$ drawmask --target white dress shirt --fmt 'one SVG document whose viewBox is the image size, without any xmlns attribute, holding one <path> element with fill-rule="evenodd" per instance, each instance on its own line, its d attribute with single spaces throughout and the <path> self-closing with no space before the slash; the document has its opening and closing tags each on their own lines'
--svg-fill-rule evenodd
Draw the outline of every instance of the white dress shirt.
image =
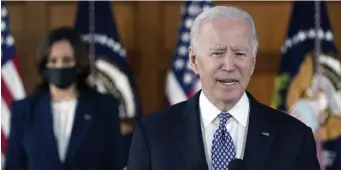
<svg viewBox="0 0 341 170">
<path fill-rule="evenodd" d="M 241 99 L 228 113 L 233 116 L 226 122 L 226 127 L 232 138 L 234 145 L 236 149 L 236 158 L 242 159 L 244 154 L 245 145 L 249 114 L 249 101 L 245 92 Z M 222 112 L 211 103 L 207 98 L 203 92 L 201 92 L 199 100 L 200 111 L 201 117 L 201 124 L 204 143 L 205 151 L 206 158 L 209 169 L 210 170 L 212 169 L 211 151 L 212 147 L 213 136 L 219 124 L 219 119 L 218 115 Z"/>
<path fill-rule="evenodd" d="M 67 150 L 72 129 L 74 120 L 75 112 L 77 100 L 75 99 L 76 100 L 71 100 L 58 102 L 54 102 L 52 105 L 53 124 L 54 132 L 57 141 L 59 157 L 62 162 L 65 160 L 65 155 L 66 157 Z"/>
</svg>

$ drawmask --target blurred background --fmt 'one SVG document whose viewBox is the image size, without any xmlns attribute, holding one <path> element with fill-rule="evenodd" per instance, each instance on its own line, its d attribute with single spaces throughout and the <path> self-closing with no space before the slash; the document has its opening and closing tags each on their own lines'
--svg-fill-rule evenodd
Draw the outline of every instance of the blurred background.
<svg viewBox="0 0 341 170">
<path fill-rule="evenodd" d="M 146 114 L 163 106 L 166 75 L 171 66 L 173 56 L 177 43 L 180 21 L 181 23 L 181 5 L 184 3 L 180 1 L 173 2 L 169 1 L 140 2 L 118 1 L 111 2 L 112 11 L 115 16 L 117 30 L 123 45 L 127 52 L 128 62 L 132 69 L 142 100 L 143 111 Z M 62 26 L 73 26 L 75 22 L 77 7 L 77 2 L 59 2 L 55 1 L 47 2 L 40 2 L 22 1 L 20 2 L 11 1 L 7 2 L 10 24 L 10 30 L 15 40 L 16 53 L 18 57 L 18 67 L 21 73 L 25 89 L 29 93 L 34 89 L 39 80 L 34 69 L 35 64 L 34 61 L 38 45 L 49 30 Z M 270 104 L 274 83 L 274 79 L 277 74 L 281 56 L 281 47 L 285 41 L 292 5 L 292 1 L 274 2 L 249 2 L 217 1 L 213 5 L 230 5 L 242 8 L 251 14 L 254 19 L 258 33 L 260 46 L 257 60 L 256 71 L 251 81 L 248 89 L 257 99 L 266 104 Z M 336 46 L 341 49 L 341 26 L 340 18 L 341 14 L 341 2 L 328 1 L 327 3 L 329 16 L 333 27 Z"/>
<path fill-rule="evenodd" d="M 301 94 L 310 86 L 314 67 L 311 62 L 304 59 L 307 55 L 321 52 L 330 54 L 334 60 L 325 62 L 335 66 L 329 66 L 335 70 L 341 70 L 338 60 L 341 56 L 336 53 L 336 49 L 341 49 L 341 2 L 333 1 L 321 2 L 318 8 L 319 13 L 316 18 L 316 7 L 313 2 L 298 5 L 294 8 L 293 1 L 272 2 L 216 1 L 211 5 L 231 5 L 245 10 L 252 16 L 255 22 L 259 40 L 259 47 L 255 72 L 249 84 L 248 89 L 254 97 L 264 104 L 287 111 L 292 110 L 285 105 L 289 103 L 291 108 L 300 97 L 310 96 Z M 192 19 L 187 21 L 186 15 L 182 16 L 181 8 L 185 13 L 192 10 L 182 1 L 151 1 L 147 2 L 137 1 L 114 1 L 109 3 L 111 8 L 96 10 L 96 15 L 104 18 L 102 23 L 99 18 L 95 17 L 94 27 L 99 23 L 97 32 L 104 32 L 109 31 L 115 41 L 121 44 L 117 49 L 121 54 L 111 54 L 124 56 L 131 77 L 136 84 L 133 91 L 140 97 L 135 101 L 140 103 L 142 107 L 140 114 L 145 115 L 168 104 L 175 104 L 168 100 L 174 101 L 184 99 L 177 91 L 168 91 L 168 97 L 165 89 L 172 83 L 167 78 L 168 73 L 173 72 L 177 78 L 184 73 L 174 71 L 174 65 L 181 67 L 186 67 L 187 63 L 175 63 L 178 56 L 187 52 L 180 48 L 188 42 L 188 37 L 183 37 L 183 33 L 189 33 L 186 24 L 191 24 Z M 90 30 L 89 19 L 93 14 L 90 6 L 83 6 L 85 11 L 81 12 L 78 1 L 45 2 L 19 1 L 6 1 L 7 13 L 2 11 L 2 18 L 8 14 L 7 22 L 1 22 L 2 30 L 7 29 L 14 39 L 15 54 L 16 58 L 11 58 L 15 61 L 26 95 L 33 91 L 40 80 L 35 70 L 35 60 L 37 47 L 47 33 L 52 29 L 64 26 L 74 26 L 78 23 L 77 28 L 86 32 Z M 336 142 L 327 144 L 326 148 L 334 152 L 325 152 L 324 161 L 336 170 L 341 167 L 341 124 L 340 113 L 328 113 L 323 120 L 323 126 L 314 132 L 322 131 L 322 140 Z M 183 83 L 189 81 L 191 85 L 196 84 L 190 81 L 198 80 L 192 77 L 179 82 L 180 86 L 172 88 L 185 89 L 183 93 L 188 96 L 190 92 Z M 288 80 L 281 75 L 289 71 L 292 79 Z M 290 81 L 307 85 L 291 87 Z M 316 21 L 322 31 L 315 34 Z M 328 130 L 323 129 L 327 121 L 332 122 Z M 307 79 L 294 80 L 296 74 Z M 276 95 L 276 89 L 287 89 L 281 92 Z M 340 84 L 341 80 L 336 78 L 333 83 Z M 297 53 L 287 51 L 295 47 Z M 311 64 L 307 67 L 301 67 L 302 63 Z M 5 64 L 2 51 L 2 67 Z M 335 98 L 341 102 L 341 92 L 339 96 Z M 335 71 L 336 76 L 340 76 L 341 72 Z M 293 98 L 288 102 L 283 102 L 287 98 Z M 302 43 L 309 39 L 309 45 Z M 198 7 L 203 8 L 209 5 L 205 2 L 204 6 Z M 174 100 L 169 96 L 172 92 Z M 298 36 L 303 31 L 303 37 Z M 321 45 L 316 49 L 316 43 Z M 334 115 L 337 118 L 328 119 Z M 1 125 L 6 127 L 3 120 Z M 2 97 L 6 93 L 2 90 Z M 9 119 L 2 114 L 2 118 Z M 335 88 L 337 93 L 340 87 Z M 323 46 L 325 40 L 328 44 Z M 3 23 L 8 24 L 3 28 Z M 333 160 L 339 160 L 338 164 Z M 304 71 L 299 73 L 300 68 Z M 104 12 L 106 9 L 109 13 Z"/>
</svg>

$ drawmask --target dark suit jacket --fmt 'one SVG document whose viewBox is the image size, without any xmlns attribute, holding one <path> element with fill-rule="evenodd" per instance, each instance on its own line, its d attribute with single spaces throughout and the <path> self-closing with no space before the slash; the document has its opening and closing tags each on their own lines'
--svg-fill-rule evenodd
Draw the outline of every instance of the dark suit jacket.
<svg viewBox="0 0 341 170">
<path fill-rule="evenodd" d="M 6 154 L 5 170 L 122 170 L 125 164 L 125 160 L 121 156 L 122 152 L 121 145 L 122 138 L 120 131 L 118 113 L 118 102 L 110 96 L 101 94 L 93 90 L 80 93 L 76 109 L 75 118 L 66 157 L 65 162 L 61 162 L 58 155 L 57 145 L 53 130 L 53 123 L 50 104 L 51 102 L 50 94 L 47 92 L 30 96 L 25 99 L 14 102 L 12 108 L 12 114 L 11 129 L 8 141 L 8 146 Z"/>
<path fill-rule="evenodd" d="M 188 100 L 172 106 L 169 108 L 150 114 L 137 124 L 133 137 L 128 164 L 128 170 L 207 170 L 208 166 L 206 160 L 200 123 L 199 102 L 199 92 L 194 97 Z M 247 170 L 319 170 L 319 164 L 316 155 L 316 148 L 314 138 L 311 129 L 298 120 L 287 114 L 273 109 L 258 102 L 248 93 L 250 101 L 250 113 L 244 161 Z M 262 132 L 267 132 L 270 136 L 262 135 Z"/>
</svg>

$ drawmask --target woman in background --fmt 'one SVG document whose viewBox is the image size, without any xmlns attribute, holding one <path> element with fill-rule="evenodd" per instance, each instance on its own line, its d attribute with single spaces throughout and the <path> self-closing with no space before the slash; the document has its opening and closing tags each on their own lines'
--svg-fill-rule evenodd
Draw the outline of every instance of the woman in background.
<svg viewBox="0 0 341 170">
<path fill-rule="evenodd" d="M 119 122 L 117 101 L 109 95 L 101 94 L 89 87 L 86 81 L 90 71 L 88 56 L 85 45 L 81 41 L 80 36 L 71 28 L 58 28 L 49 33 L 38 51 L 37 60 L 37 70 L 42 79 L 42 83 L 36 92 L 24 99 L 13 103 L 12 108 L 12 113 L 11 128 L 6 155 L 5 170 L 102 170 L 121 170 L 127 162 L 121 158 L 122 151 L 120 147 L 122 139 Z"/>
</svg>

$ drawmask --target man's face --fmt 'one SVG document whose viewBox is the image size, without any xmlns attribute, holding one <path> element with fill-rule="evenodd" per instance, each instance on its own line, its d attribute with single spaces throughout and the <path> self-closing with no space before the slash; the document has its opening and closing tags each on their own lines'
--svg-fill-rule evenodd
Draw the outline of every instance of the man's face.
<svg viewBox="0 0 341 170">
<path fill-rule="evenodd" d="M 198 39 L 196 49 L 190 48 L 190 53 L 189 55 L 192 68 L 195 73 L 199 74 L 202 83 L 202 87 L 205 94 L 215 102 L 222 101 L 226 102 L 233 101 L 238 101 L 241 97 L 246 89 L 255 66 L 256 52 L 252 43 L 252 34 L 251 25 L 245 20 L 214 19 L 214 20 L 207 21 L 201 24 L 200 34 Z"/>
</svg>

